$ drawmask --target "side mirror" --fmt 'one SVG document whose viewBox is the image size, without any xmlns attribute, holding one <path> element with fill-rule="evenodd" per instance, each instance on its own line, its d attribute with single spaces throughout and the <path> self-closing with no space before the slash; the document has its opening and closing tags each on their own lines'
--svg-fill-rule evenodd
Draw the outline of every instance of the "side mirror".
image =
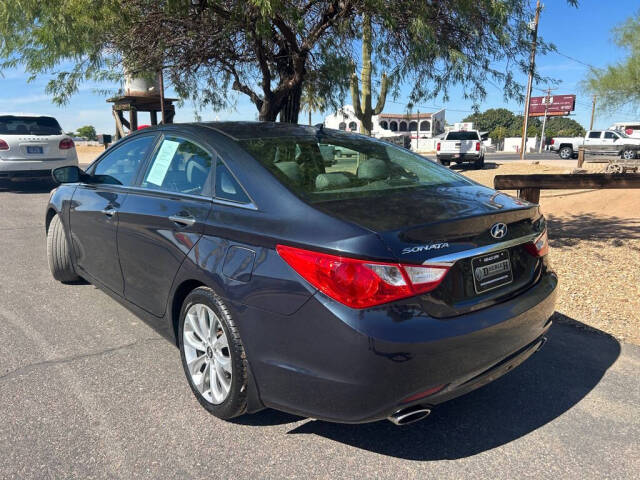
<svg viewBox="0 0 640 480">
<path fill-rule="evenodd" d="M 52 171 L 52 176 L 55 182 L 60 184 L 69 183 L 75 183 L 80 181 L 84 174 L 80 168 L 76 166 L 65 166 L 57 168 Z"/>
</svg>

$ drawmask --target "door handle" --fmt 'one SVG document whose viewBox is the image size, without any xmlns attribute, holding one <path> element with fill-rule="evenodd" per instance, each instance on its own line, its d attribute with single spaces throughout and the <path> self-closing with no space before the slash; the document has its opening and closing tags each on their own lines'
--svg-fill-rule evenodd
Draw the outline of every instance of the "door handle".
<svg viewBox="0 0 640 480">
<path fill-rule="evenodd" d="M 169 217 L 171 221 L 182 226 L 191 226 L 195 224 L 196 220 L 194 217 L 190 216 L 173 215 Z"/>
<path fill-rule="evenodd" d="M 102 210 L 102 212 L 103 214 L 109 217 L 111 217 L 116 213 L 116 209 L 112 206 L 109 206 Z"/>
</svg>

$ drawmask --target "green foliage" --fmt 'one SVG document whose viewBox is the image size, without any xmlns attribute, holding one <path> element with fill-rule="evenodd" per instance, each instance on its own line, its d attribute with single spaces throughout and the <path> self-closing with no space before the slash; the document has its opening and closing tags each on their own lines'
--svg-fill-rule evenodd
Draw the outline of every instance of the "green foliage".
<svg viewBox="0 0 640 480">
<path fill-rule="evenodd" d="M 94 127 L 90 125 L 89 125 L 78 128 L 76 132 L 78 136 L 85 138 L 88 140 L 97 140 L 97 136 L 96 131 Z"/>
<path fill-rule="evenodd" d="M 612 112 L 626 105 L 631 105 L 640 110 L 640 10 L 636 15 L 629 18 L 622 24 L 613 30 L 613 37 L 616 44 L 622 48 L 629 51 L 629 55 L 623 60 L 602 69 L 591 69 L 583 83 L 583 88 L 593 94 L 597 95 L 599 99 L 598 104 L 604 109 Z"/>
<path fill-rule="evenodd" d="M 507 130 L 511 129 L 517 122 L 517 117 L 510 110 L 503 108 L 499 108 L 495 109 L 489 109 L 485 111 L 472 114 L 463 119 L 463 122 L 473 122 L 476 129 L 483 131 L 492 131 L 499 127 L 503 127 Z"/>
<path fill-rule="evenodd" d="M 584 136 L 586 132 L 583 126 L 575 120 L 565 117 L 550 117 L 547 121 L 545 132 L 545 137 L 549 138 L 558 137 L 580 137 Z"/>
<path fill-rule="evenodd" d="M 358 60 L 357 50 L 362 34 L 357 27 L 365 16 L 371 18 L 372 52 L 377 62 L 370 70 L 387 71 L 395 93 L 406 86 L 412 104 L 438 95 L 445 100 L 452 85 L 463 85 L 463 97 L 480 100 L 486 96 L 486 83 L 500 84 L 506 98 L 521 98 L 522 85 L 515 81 L 515 73 L 527 71 L 530 35 L 527 24 L 532 15 L 532 6 L 528 0 L 393 0 L 199 0 L 13 0 L 0 2 L 0 70 L 20 66 L 31 76 L 54 75 L 47 87 L 55 102 L 65 103 L 82 82 L 121 81 L 124 69 L 131 73 L 164 71 L 166 80 L 182 98 L 218 109 L 233 107 L 237 94 L 248 96 L 255 105 L 262 120 L 275 120 L 278 114 L 287 121 L 297 121 L 304 82 L 313 74 L 318 91 L 330 105 L 339 104 L 349 86 L 350 66 Z M 539 39 L 539 51 L 543 53 L 553 47 Z"/>
</svg>

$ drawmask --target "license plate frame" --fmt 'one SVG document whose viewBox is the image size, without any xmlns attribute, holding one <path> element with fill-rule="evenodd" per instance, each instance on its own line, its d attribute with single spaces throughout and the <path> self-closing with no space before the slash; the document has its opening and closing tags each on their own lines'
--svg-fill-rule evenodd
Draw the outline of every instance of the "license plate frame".
<svg viewBox="0 0 640 480">
<path fill-rule="evenodd" d="M 44 153 L 43 148 L 42 146 L 27 146 L 26 149 L 27 154 L 38 154 L 40 155 Z"/>
<path fill-rule="evenodd" d="M 507 285 L 513 282 L 513 271 L 508 250 L 501 250 L 496 252 L 475 257 L 471 261 L 472 273 L 475 292 L 479 294 Z"/>
</svg>

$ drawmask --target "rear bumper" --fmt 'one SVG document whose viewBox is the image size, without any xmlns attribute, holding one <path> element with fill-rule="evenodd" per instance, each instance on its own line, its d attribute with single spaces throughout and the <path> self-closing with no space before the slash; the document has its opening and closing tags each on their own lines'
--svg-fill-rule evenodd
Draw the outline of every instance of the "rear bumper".
<svg viewBox="0 0 640 480">
<path fill-rule="evenodd" d="M 352 310 L 319 294 L 314 295 L 298 312 L 289 316 L 270 314 L 262 310 L 242 307 L 240 330 L 263 405 L 294 413 L 336 422 L 355 423 L 374 421 L 386 418 L 401 408 L 417 404 L 433 406 L 468 392 L 493 380 L 523 361 L 537 349 L 550 325 L 549 318 L 554 311 L 557 276 L 548 272 L 530 289 L 509 301 L 475 312 L 448 319 L 435 319 L 427 316 L 414 299 L 365 310 Z M 409 397 L 437 387 L 437 393 L 412 401 L 406 401 Z"/>
<path fill-rule="evenodd" d="M 65 159 L 58 159 L 24 160 L 0 160 L 0 179 L 23 179 L 50 178 L 53 169 L 65 166 L 78 166 L 78 159 L 74 156 L 73 158 Z"/>
<path fill-rule="evenodd" d="M 456 162 L 467 161 L 474 161 L 477 159 L 481 158 L 482 154 L 481 152 L 474 152 L 472 153 L 447 153 L 437 154 L 437 159 L 443 161 L 452 161 Z"/>
</svg>

